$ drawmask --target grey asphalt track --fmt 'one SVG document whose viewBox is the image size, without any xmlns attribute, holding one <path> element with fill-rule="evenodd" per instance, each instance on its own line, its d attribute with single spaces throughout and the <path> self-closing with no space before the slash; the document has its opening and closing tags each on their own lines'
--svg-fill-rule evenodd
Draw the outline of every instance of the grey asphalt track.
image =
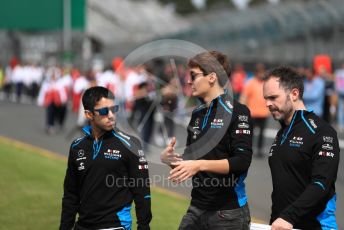
<svg viewBox="0 0 344 230">
<path fill-rule="evenodd" d="M 44 129 L 45 115 L 45 110 L 34 105 L 13 103 L 0 101 L 0 135 L 8 137 L 40 147 L 67 156 L 71 139 L 66 139 L 66 133 L 76 126 L 76 116 L 71 113 L 68 114 L 66 124 L 64 131 L 50 136 L 46 134 Z M 263 159 L 253 158 L 247 179 L 247 192 L 252 216 L 253 216 L 268 223 L 271 205 L 270 196 L 272 189 L 270 172 L 267 161 L 267 156 Z M 185 183 L 179 186 L 169 183 L 167 179 L 169 171 L 167 167 L 159 163 L 159 149 L 154 147 L 147 153 L 150 164 L 150 175 L 154 184 L 179 193 L 190 198 L 190 183 Z M 344 229 L 344 219 L 340 218 L 344 210 L 344 164 L 341 160 L 336 186 L 337 196 L 337 218 L 339 229 Z M 185 131 L 181 128 L 177 127 L 176 134 L 181 143 L 185 140 Z M 266 147 L 264 152 L 268 152 L 269 146 L 273 139 L 265 139 Z M 76 133 L 75 138 L 78 136 Z"/>
</svg>

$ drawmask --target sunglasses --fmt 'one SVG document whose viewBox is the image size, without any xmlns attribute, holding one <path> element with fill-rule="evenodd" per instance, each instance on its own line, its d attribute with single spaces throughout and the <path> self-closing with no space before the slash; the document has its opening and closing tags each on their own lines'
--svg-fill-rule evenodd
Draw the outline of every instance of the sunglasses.
<svg viewBox="0 0 344 230">
<path fill-rule="evenodd" d="M 105 107 L 97 109 L 93 109 L 93 111 L 97 111 L 99 114 L 100 115 L 104 116 L 109 114 L 109 110 L 110 111 L 113 113 L 114 113 L 118 112 L 119 108 L 119 105 L 114 105 L 116 106 L 106 107 Z"/>
<path fill-rule="evenodd" d="M 202 73 L 192 73 L 194 72 L 190 73 L 191 82 L 192 81 L 196 80 L 196 78 L 200 75 L 205 76 L 203 77 L 208 76 L 208 74 Z"/>
<path fill-rule="evenodd" d="M 205 74 L 201 72 L 199 73 L 191 73 L 190 76 L 191 80 L 193 81 L 198 77 L 196 76 L 203 75 Z"/>
</svg>

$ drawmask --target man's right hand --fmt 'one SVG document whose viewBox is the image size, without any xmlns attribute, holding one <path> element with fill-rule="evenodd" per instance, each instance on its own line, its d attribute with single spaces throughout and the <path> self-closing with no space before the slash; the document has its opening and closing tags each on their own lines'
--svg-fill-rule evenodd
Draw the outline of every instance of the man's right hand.
<svg viewBox="0 0 344 230">
<path fill-rule="evenodd" d="M 182 161 L 183 160 L 180 155 L 180 154 L 174 152 L 174 147 L 176 143 L 176 139 L 174 136 L 171 141 L 167 146 L 162 152 L 160 156 L 161 162 L 166 164 L 170 166 L 172 162 Z"/>
</svg>

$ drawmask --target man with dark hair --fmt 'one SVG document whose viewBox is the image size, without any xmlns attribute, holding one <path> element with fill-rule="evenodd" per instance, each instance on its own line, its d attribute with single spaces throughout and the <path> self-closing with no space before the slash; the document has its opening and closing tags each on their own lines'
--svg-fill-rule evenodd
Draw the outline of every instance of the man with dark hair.
<svg viewBox="0 0 344 230">
<path fill-rule="evenodd" d="M 86 90 L 82 98 L 82 102 L 85 110 L 85 115 L 91 125 L 83 128 L 85 135 L 75 140 L 71 145 L 69 154 L 68 163 L 64 185 L 64 193 L 62 201 L 62 210 L 60 226 L 61 230 L 68 230 L 73 228 L 78 230 L 101 229 L 121 229 L 126 230 L 131 229 L 131 217 L 130 212 L 132 201 L 135 201 L 136 212 L 138 229 L 149 229 L 149 224 L 151 220 L 150 192 L 148 176 L 148 165 L 142 150 L 140 142 L 135 138 L 123 133 L 115 128 L 115 120 L 118 109 L 118 105 L 114 105 L 114 95 L 107 89 L 103 87 L 93 87 Z M 75 219 L 77 212 L 79 216 L 78 220 L 75 224 Z"/>
<path fill-rule="evenodd" d="M 188 82 L 192 89 L 192 96 L 197 97 L 204 103 L 193 111 L 188 128 L 188 134 L 186 146 L 182 158 L 174 151 L 175 137 L 161 154 L 161 161 L 173 168 L 170 173 L 170 181 L 181 182 L 191 177 L 193 186 L 191 203 L 179 226 L 180 230 L 210 229 L 214 230 L 229 229 L 250 229 L 250 216 L 244 182 L 251 162 L 252 152 L 252 125 L 248 108 L 236 101 L 233 102 L 231 97 L 224 89 L 231 73 L 228 56 L 216 51 L 201 53 L 190 59 L 188 64 L 191 78 Z"/>
<path fill-rule="evenodd" d="M 271 171 L 273 187 L 272 198 L 272 211 L 270 223 L 272 224 L 272 230 L 283 229 L 338 229 L 335 216 L 336 202 L 335 183 L 337 174 L 339 159 L 339 145 L 336 131 L 328 124 L 312 112 L 307 111 L 302 99 L 304 89 L 302 77 L 293 69 L 288 67 L 278 67 L 268 72 L 264 79 L 263 93 L 266 101 L 266 105 L 269 109 L 274 119 L 279 121 L 282 127 L 277 134 L 269 154 L 269 163 Z"/>
</svg>

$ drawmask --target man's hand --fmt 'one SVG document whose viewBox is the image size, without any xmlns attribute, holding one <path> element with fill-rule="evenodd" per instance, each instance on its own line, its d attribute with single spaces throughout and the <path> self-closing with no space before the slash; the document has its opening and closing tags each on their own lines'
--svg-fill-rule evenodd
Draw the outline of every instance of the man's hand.
<svg viewBox="0 0 344 230">
<path fill-rule="evenodd" d="M 176 143 L 176 139 L 174 136 L 171 141 L 167 146 L 162 152 L 160 156 L 161 162 L 166 164 L 170 166 L 171 166 L 171 163 L 175 162 L 182 161 L 182 159 L 180 155 L 174 152 L 174 147 Z"/>
<path fill-rule="evenodd" d="M 291 230 L 293 229 L 293 225 L 281 218 L 277 218 L 272 224 L 271 226 L 271 230 Z"/>
<path fill-rule="evenodd" d="M 189 161 L 184 161 L 174 162 L 170 165 L 174 166 L 174 169 L 171 170 L 170 173 L 169 179 L 174 182 L 179 183 L 180 183 L 186 180 L 194 175 L 198 172 L 200 171 L 200 167 L 201 161 L 199 160 L 187 160 Z"/>
</svg>

